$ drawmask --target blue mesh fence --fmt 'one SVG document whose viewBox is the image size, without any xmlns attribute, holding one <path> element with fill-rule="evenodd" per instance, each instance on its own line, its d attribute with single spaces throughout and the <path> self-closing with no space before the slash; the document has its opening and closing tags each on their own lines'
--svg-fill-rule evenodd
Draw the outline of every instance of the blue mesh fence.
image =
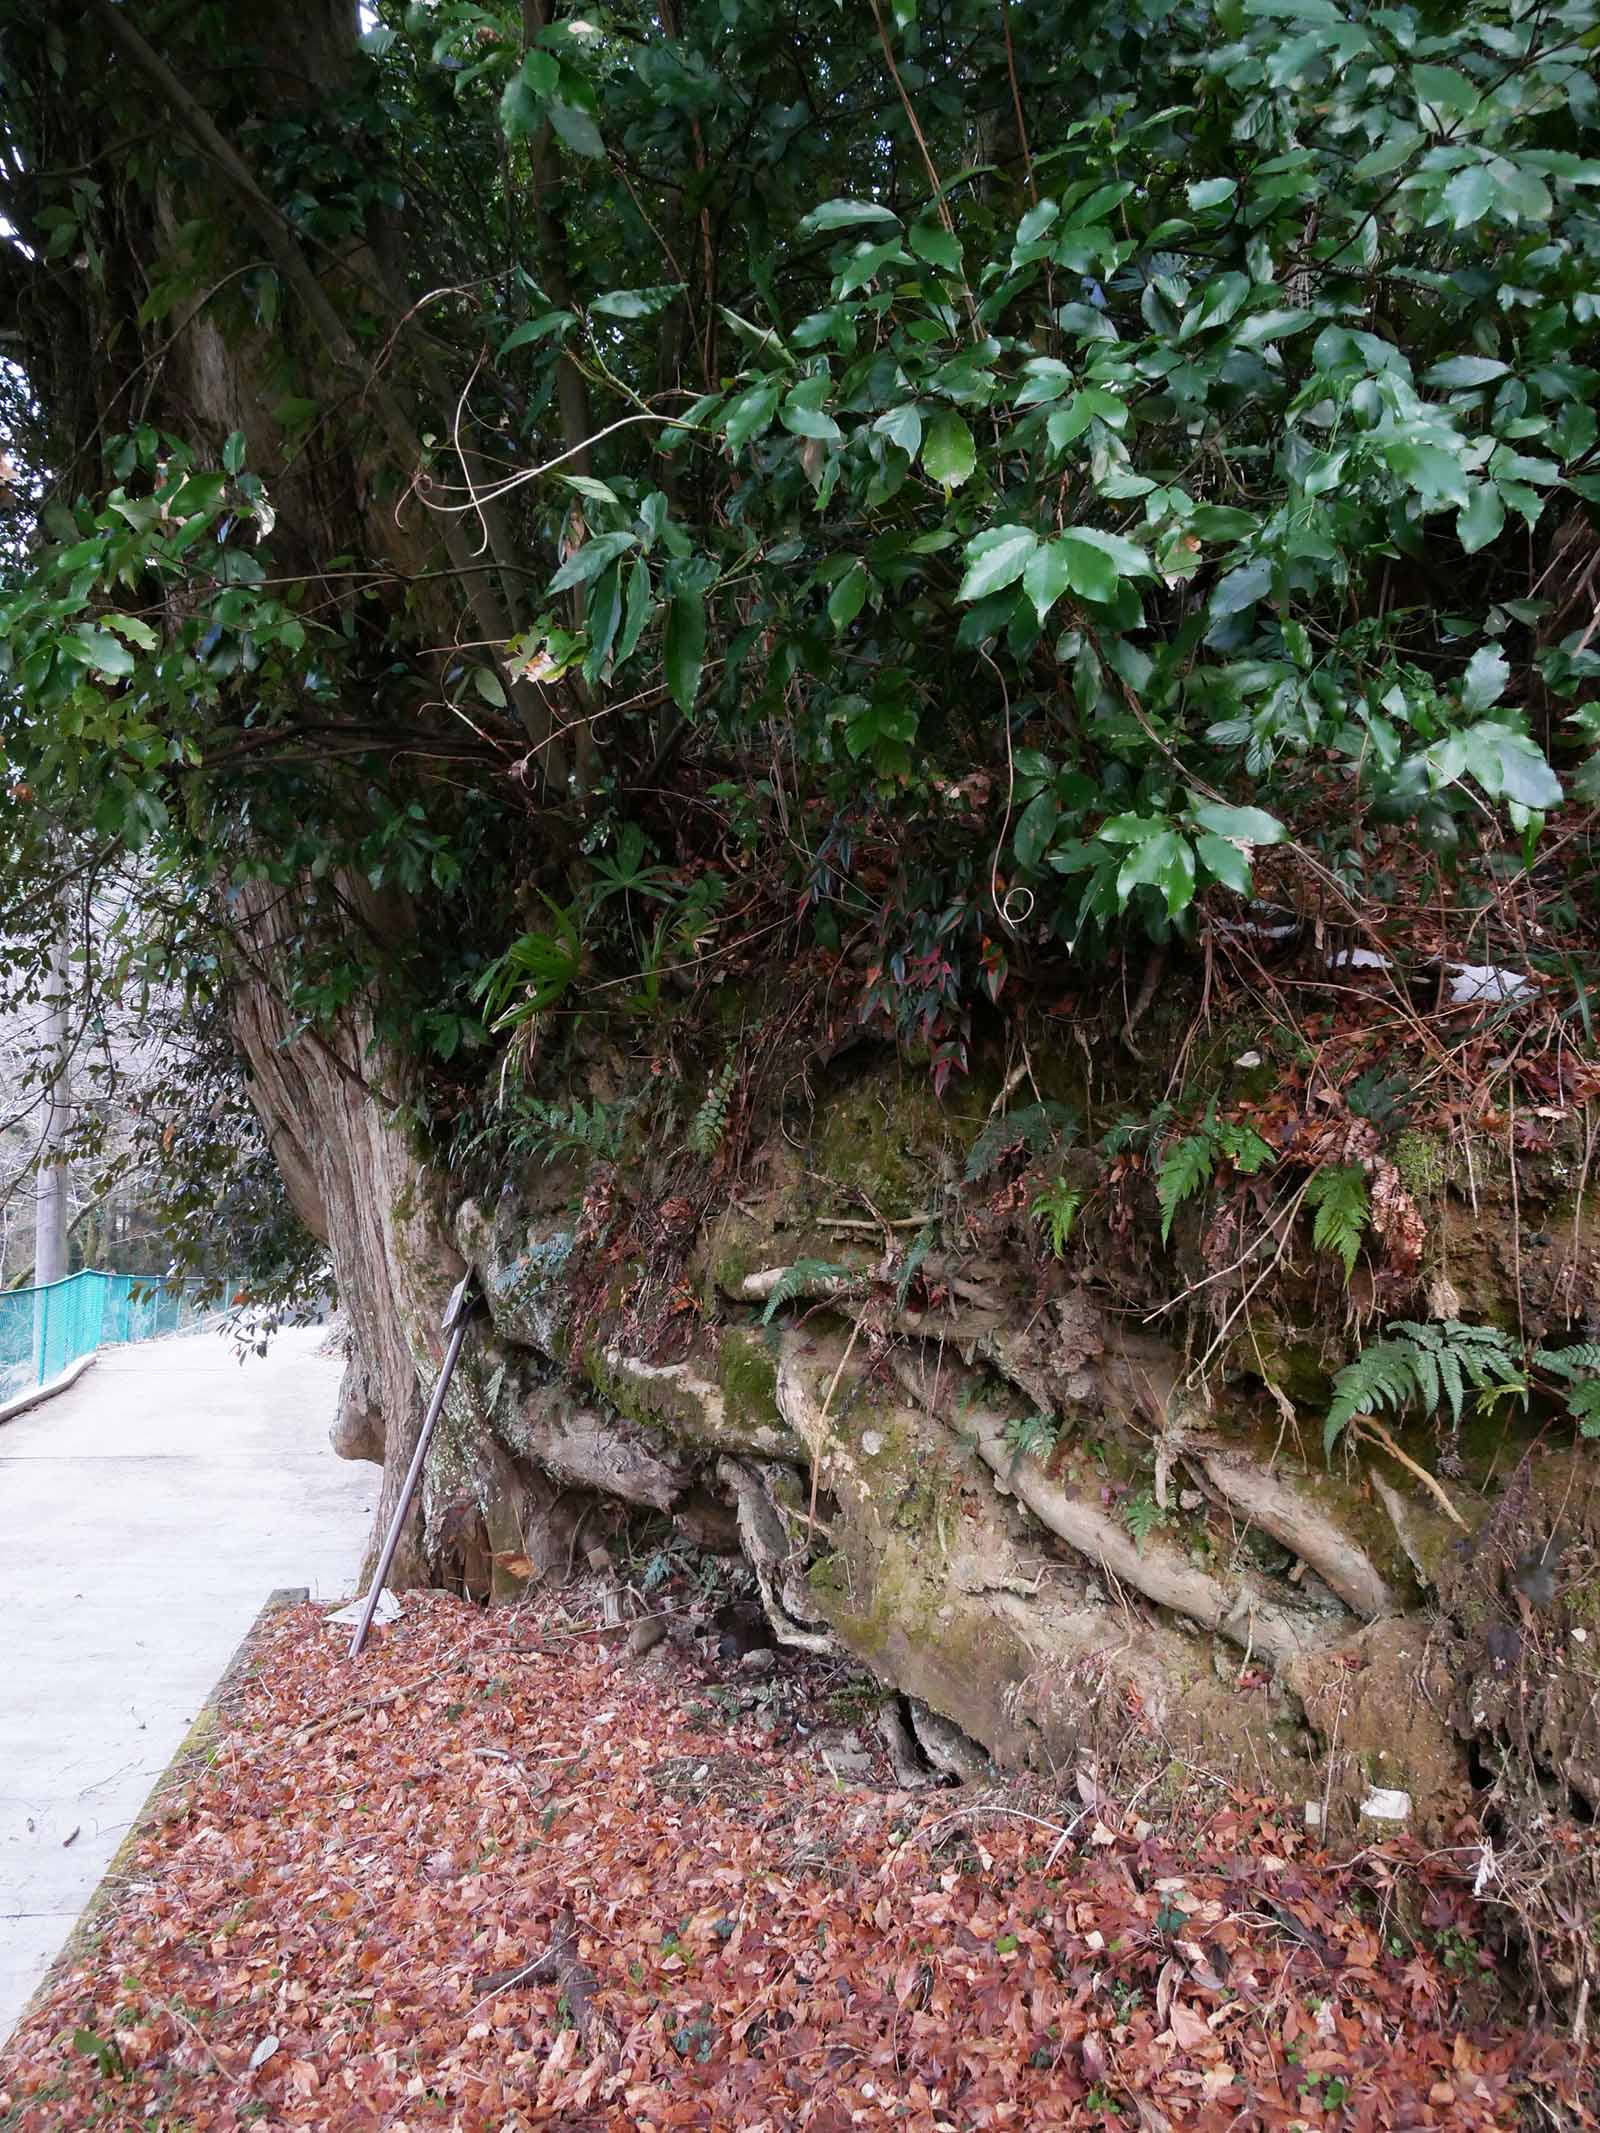
<svg viewBox="0 0 1600 2133">
<path fill-rule="evenodd" d="M 180 1330 L 201 1316 L 196 1298 L 200 1284 L 196 1279 L 117 1274 L 85 1270 L 48 1286 L 0 1292 L 0 1400 L 49 1381 L 80 1357 L 103 1345 L 143 1340 Z"/>
</svg>

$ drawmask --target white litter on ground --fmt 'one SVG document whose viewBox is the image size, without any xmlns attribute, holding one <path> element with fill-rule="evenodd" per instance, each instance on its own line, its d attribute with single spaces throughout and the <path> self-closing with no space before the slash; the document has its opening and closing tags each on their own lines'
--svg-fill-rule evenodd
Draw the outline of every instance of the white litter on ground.
<svg viewBox="0 0 1600 2133">
<path fill-rule="evenodd" d="M 1394 1822 L 1403 1822 L 1410 1818 L 1412 1803 L 1410 1793 L 1399 1789 L 1374 1788 L 1363 1802 L 1360 1811 L 1362 1817 L 1375 1820 Z"/>
<path fill-rule="evenodd" d="M 1538 982 L 1523 974 L 1497 967 L 1465 964 L 1450 964 L 1445 966 L 1449 979 L 1449 1000 L 1452 1005 L 1467 1005 L 1488 1002 L 1523 1002 L 1537 997 L 1539 990 Z"/>
<path fill-rule="evenodd" d="M 401 1619 L 404 1610 L 390 1589 L 385 1588 L 380 1595 L 373 1616 L 373 1626 L 389 1625 Z M 326 1626 L 355 1626 L 360 1620 L 367 1596 L 363 1595 L 323 1618 Z"/>
</svg>

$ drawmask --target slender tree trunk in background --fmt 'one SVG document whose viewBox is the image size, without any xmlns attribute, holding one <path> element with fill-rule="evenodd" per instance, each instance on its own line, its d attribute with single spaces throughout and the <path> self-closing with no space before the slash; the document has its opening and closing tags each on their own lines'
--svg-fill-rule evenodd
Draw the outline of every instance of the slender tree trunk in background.
<svg viewBox="0 0 1600 2133">
<path fill-rule="evenodd" d="M 35 1203 L 35 1284 L 41 1286 L 61 1280 L 68 1272 L 68 1178 L 65 1149 L 71 1118 L 69 1067 L 68 981 L 65 948 L 59 939 L 53 947 L 42 1028 L 42 1042 L 51 1064 L 38 1164 Z"/>
</svg>

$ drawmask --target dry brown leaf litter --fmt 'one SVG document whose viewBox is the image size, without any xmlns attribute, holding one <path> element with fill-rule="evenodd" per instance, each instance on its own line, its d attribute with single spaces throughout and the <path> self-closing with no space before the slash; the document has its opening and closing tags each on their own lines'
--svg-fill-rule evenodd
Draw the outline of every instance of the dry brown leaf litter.
<svg viewBox="0 0 1600 2133">
<path fill-rule="evenodd" d="M 1514 2027 L 1479 2028 L 1461 2012 L 1457 1979 L 1475 1922 L 1456 1858 L 1417 1859 L 1395 1844 L 1342 1865 L 1314 1852 L 1277 1804 L 1197 1791 L 1181 1833 L 1021 1796 L 897 1792 L 837 1783 L 806 1745 L 714 1708 L 692 1662 L 670 1648 L 643 1665 L 599 1644 L 428 1595 L 354 1665 L 309 1606 L 275 1621 L 212 1764 L 140 1846 L 128 1897 L 100 1939 L 0 2057 L 0 2128 L 17 2133 L 96 2127 L 215 2133 L 228 2129 L 641 2129 L 1040 2128 L 1353 2129 L 1355 2133 L 1593 2123 L 1558 2052 Z"/>
</svg>

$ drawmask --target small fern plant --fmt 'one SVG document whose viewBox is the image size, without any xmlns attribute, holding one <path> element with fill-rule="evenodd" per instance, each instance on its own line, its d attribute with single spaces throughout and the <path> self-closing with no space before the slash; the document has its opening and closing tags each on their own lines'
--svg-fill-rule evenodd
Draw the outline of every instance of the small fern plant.
<svg viewBox="0 0 1600 2133">
<path fill-rule="evenodd" d="M 1171 1142 L 1164 1152 L 1156 1175 L 1156 1193 L 1162 1216 L 1162 1244 L 1168 1243 L 1173 1220 L 1179 1206 L 1209 1183 L 1219 1158 L 1229 1161 L 1240 1174 L 1253 1175 L 1274 1161 L 1274 1149 L 1249 1125 L 1241 1121 L 1219 1120 L 1214 1104 L 1209 1106 L 1202 1121 L 1189 1133 Z"/>
<path fill-rule="evenodd" d="M 1151 1534 L 1166 1527 L 1168 1515 L 1161 1509 L 1152 1490 L 1144 1489 L 1129 1497 L 1122 1505 L 1120 1515 L 1137 1548 L 1140 1552 Z"/>
<path fill-rule="evenodd" d="M 707 1094 L 690 1123 L 687 1138 L 690 1151 L 703 1160 L 710 1160 L 719 1149 L 727 1131 L 731 1099 L 737 1073 L 737 1062 L 731 1059 L 712 1081 Z"/>
<path fill-rule="evenodd" d="M 859 1286 L 861 1279 L 853 1270 L 837 1264 L 811 1259 L 800 1259 L 784 1269 L 766 1302 L 761 1323 L 769 1324 L 778 1310 L 798 1297 L 834 1294 Z"/>
<path fill-rule="evenodd" d="M 1403 1321 L 1391 1323 L 1384 1338 L 1368 1346 L 1334 1378 L 1332 1402 L 1324 1426 L 1325 1451 L 1329 1456 L 1346 1430 L 1386 1408 L 1397 1414 L 1414 1407 L 1431 1416 L 1447 1403 L 1453 1422 L 1459 1423 L 1467 1390 L 1511 1396 L 1526 1390 L 1526 1378 L 1505 1334 L 1497 1328 L 1448 1320 L 1433 1324 Z"/>
<path fill-rule="evenodd" d="M 1370 1224 L 1371 1212 L 1366 1176 L 1358 1164 L 1322 1166 L 1309 1180 L 1305 1196 L 1307 1205 L 1314 1210 L 1313 1241 L 1316 1249 L 1329 1251 L 1341 1260 L 1348 1284 L 1364 1232 Z"/>
<path fill-rule="evenodd" d="M 1034 1222 L 1043 1228 L 1048 1237 L 1053 1257 L 1063 1259 L 1085 1196 L 1082 1190 L 1070 1187 L 1059 1175 L 1037 1195 L 1031 1204 L 1030 1213 Z"/>
<path fill-rule="evenodd" d="M 1003 1433 L 1005 1441 L 1012 1453 L 1009 1471 L 1013 1474 L 1024 1457 L 1031 1457 L 1043 1465 L 1047 1463 L 1060 1440 L 1061 1424 L 1056 1417 L 1040 1410 L 1025 1417 L 1014 1417 L 1006 1422 Z"/>
<path fill-rule="evenodd" d="M 1600 1343 L 1586 1343 L 1560 1350 L 1537 1348 L 1532 1359 L 1534 1366 L 1562 1381 L 1568 1409 L 1584 1438 L 1600 1437 Z"/>
<path fill-rule="evenodd" d="M 897 1272 L 895 1291 L 895 1305 L 897 1310 L 905 1310 L 912 1285 L 938 1239 L 938 1223 L 931 1220 L 921 1228 L 904 1254 Z"/>
<path fill-rule="evenodd" d="M 1046 1099 L 1010 1113 L 999 1113 L 989 1118 L 976 1138 L 968 1154 L 965 1171 L 966 1183 L 982 1182 L 1007 1159 L 1020 1152 L 1034 1158 L 1054 1153 L 1076 1138 L 1080 1125 L 1079 1114 L 1070 1107 Z"/>
</svg>

